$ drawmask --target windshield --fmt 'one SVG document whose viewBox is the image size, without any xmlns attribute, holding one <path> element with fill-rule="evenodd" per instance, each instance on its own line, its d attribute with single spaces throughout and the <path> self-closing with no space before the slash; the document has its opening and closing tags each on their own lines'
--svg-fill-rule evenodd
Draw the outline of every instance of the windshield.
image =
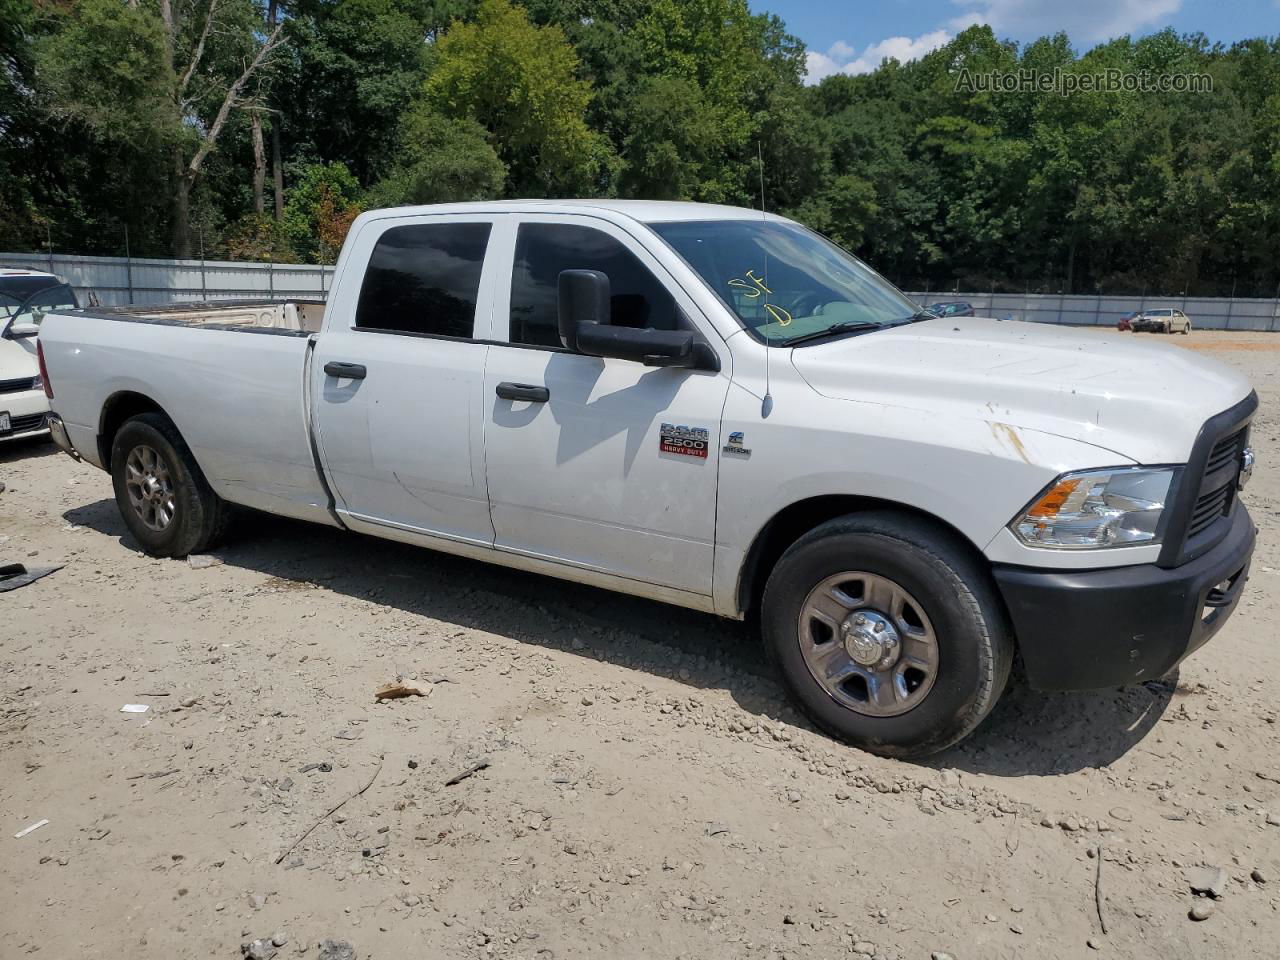
<svg viewBox="0 0 1280 960">
<path fill-rule="evenodd" d="M 76 309 L 78 305 L 73 289 L 68 284 L 48 283 L 52 278 L 24 278 L 24 288 L 12 283 L 6 283 L 0 287 L 0 323 L 7 325 L 11 321 L 16 324 L 40 323 L 48 312 L 59 309 Z M 39 287 L 29 281 L 40 280 Z"/>
<path fill-rule="evenodd" d="M 759 220 L 657 222 L 650 225 L 724 301 L 753 336 L 774 346 L 813 336 L 838 326 L 857 325 L 864 330 L 906 322 L 920 309 L 868 266 L 818 235 L 796 224 Z"/>
</svg>

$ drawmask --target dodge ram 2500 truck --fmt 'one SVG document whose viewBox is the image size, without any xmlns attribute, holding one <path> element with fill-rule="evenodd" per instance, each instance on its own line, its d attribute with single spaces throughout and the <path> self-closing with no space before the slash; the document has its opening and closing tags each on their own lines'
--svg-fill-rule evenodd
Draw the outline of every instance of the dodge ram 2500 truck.
<svg viewBox="0 0 1280 960">
<path fill-rule="evenodd" d="M 866 749 L 899 757 L 937 751 L 970 733 L 1003 692 L 1016 650 L 1032 686 L 1056 690 L 1128 684 L 1162 676 L 1217 632 L 1240 600 L 1256 535 L 1238 492 L 1253 466 L 1247 432 L 1258 400 L 1239 374 L 1185 350 L 1027 323 L 929 315 L 856 258 L 792 221 L 750 210 L 686 203 L 521 201 L 378 210 L 360 215 L 349 232 L 328 303 L 234 303 L 51 313 L 39 338 L 56 442 L 110 474 L 127 529 L 149 553 L 175 557 L 210 547 L 235 504 L 601 586 L 731 618 L 754 618 L 788 693 L 824 729 Z"/>
</svg>

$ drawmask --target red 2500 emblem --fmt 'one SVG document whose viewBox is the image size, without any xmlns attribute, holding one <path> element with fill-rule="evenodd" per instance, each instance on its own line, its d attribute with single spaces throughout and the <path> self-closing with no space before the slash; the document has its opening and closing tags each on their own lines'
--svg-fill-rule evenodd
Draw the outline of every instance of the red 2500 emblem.
<svg viewBox="0 0 1280 960">
<path fill-rule="evenodd" d="M 709 434 L 705 428 L 694 428 L 663 423 L 660 428 L 660 452 L 706 459 L 708 454 Z"/>
</svg>

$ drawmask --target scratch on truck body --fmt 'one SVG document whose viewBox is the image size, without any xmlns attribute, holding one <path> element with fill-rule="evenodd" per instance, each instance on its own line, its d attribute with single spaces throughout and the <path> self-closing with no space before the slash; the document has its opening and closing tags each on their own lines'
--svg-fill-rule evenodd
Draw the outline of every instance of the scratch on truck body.
<svg viewBox="0 0 1280 960">
<path fill-rule="evenodd" d="M 1017 428 L 1009 423 L 988 421 L 993 434 L 1003 444 L 1007 443 L 1022 461 L 1028 464 L 1032 462 L 1021 439 Z"/>
</svg>

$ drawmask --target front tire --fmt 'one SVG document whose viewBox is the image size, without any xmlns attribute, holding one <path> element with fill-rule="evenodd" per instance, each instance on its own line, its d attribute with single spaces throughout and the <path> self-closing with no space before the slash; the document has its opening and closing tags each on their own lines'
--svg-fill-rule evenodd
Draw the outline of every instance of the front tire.
<svg viewBox="0 0 1280 960">
<path fill-rule="evenodd" d="M 164 557 L 181 557 L 208 549 L 223 536 L 229 517 L 229 506 L 214 493 L 176 427 L 169 418 L 159 413 L 146 413 L 129 420 L 118 431 L 112 443 L 111 470 L 116 502 L 128 529 L 149 555 Z"/>
<path fill-rule="evenodd" d="M 833 735 L 870 752 L 892 757 L 916 757 L 938 752 L 964 738 L 987 716 L 1007 683 L 1015 648 L 1001 603 L 986 571 L 954 535 L 929 522 L 889 512 L 850 515 L 822 524 L 796 542 L 778 561 L 766 585 L 761 610 L 762 635 L 789 695 L 816 724 Z"/>
</svg>

